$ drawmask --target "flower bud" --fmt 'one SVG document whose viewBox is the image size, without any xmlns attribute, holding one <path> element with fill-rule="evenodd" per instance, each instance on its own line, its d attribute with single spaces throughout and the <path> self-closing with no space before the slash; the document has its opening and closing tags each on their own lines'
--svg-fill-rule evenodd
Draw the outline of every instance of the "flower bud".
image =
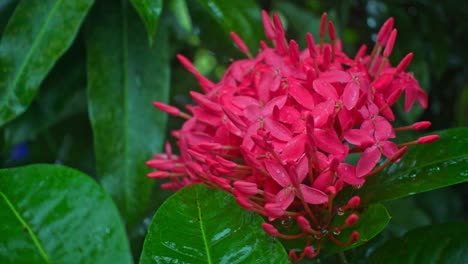
<svg viewBox="0 0 468 264">
<path fill-rule="evenodd" d="M 307 232 L 311 229 L 310 222 L 303 216 L 298 216 L 296 219 L 297 222 L 299 226 L 303 231 Z"/>
<path fill-rule="evenodd" d="M 346 225 L 351 226 L 355 224 L 358 220 L 359 217 L 355 214 L 354 213 L 350 215 L 349 215 L 345 221 Z"/>
<path fill-rule="evenodd" d="M 353 196 L 348 202 L 346 206 L 348 208 L 353 209 L 359 206 L 360 202 L 360 197 L 358 196 Z"/>
<path fill-rule="evenodd" d="M 439 139 L 439 135 L 427 135 L 429 136 L 425 136 L 418 138 L 417 143 L 420 144 L 424 144 L 433 142 Z"/>
<path fill-rule="evenodd" d="M 306 257 L 311 258 L 315 257 L 315 253 L 314 249 L 310 246 L 306 246 L 304 249 L 303 253 L 304 253 Z"/>
<path fill-rule="evenodd" d="M 262 228 L 263 228 L 265 232 L 274 237 L 278 235 L 279 232 L 278 231 L 274 226 L 268 223 L 262 223 Z"/>
</svg>

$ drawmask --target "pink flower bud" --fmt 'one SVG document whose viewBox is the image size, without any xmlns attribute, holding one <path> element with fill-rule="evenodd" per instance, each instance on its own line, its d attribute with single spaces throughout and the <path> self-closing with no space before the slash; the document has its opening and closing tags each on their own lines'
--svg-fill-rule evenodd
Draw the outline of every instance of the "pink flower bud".
<svg viewBox="0 0 468 264">
<path fill-rule="evenodd" d="M 337 192 L 335 187 L 333 186 L 328 186 L 325 190 L 326 193 L 330 195 L 335 195 Z"/>
<path fill-rule="evenodd" d="M 153 102 L 153 104 L 154 106 L 162 111 L 174 116 L 179 116 L 181 112 L 178 108 L 171 106 L 161 102 Z"/>
<path fill-rule="evenodd" d="M 412 125 L 412 128 L 416 130 L 422 130 L 426 129 L 431 126 L 431 122 L 427 121 L 419 121 L 421 122 L 417 122 Z"/>
<path fill-rule="evenodd" d="M 359 240 L 360 235 L 358 231 L 353 231 L 351 235 L 350 236 L 350 241 L 353 243 Z"/>
<path fill-rule="evenodd" d="M 241 52 L 249 56 L 250 52 L 247 46 L 241 38 L 234 32 L 230 32 L 230 35 L 233 40 L 238 47 Z"/>
<path fill-rule="evenodd" d="M 242 207 L 247 210 L 251 210 L 255 207 L 254 206 L 250 201 L 249 199 L 243 196 L 237 195 L 236 198 L 236 202 Z"/>
<path fill-rule="evenodd" d="M 358 196 L 353 196 L 348 202 L 346 206 L 348 208 L 353 209 L 359 206 L 360 202 L 360 197 Z"/>
<path fill-rule="evenodd" d="M 315 59 L 317 57 L 317 53 L 315 45 L 315 42 L 313 37 L 311 33 L 309 31 L 306 36 L 306 40 L 310 57 L 313 59 Z"/>
<path fill-rule="evenodd" d="M 303 216 L 298 216 L 296 219 L 297 222 L 299 226 L 303 231 L 307 232 L 311 229 L 310 222 Z"/>
<path fill-rule="evenodd" d="M 165 171 L 154 171 L 156 172 L 152 172 L 148 174 L 148 177 L 153 178 L 161 179 L 169 177 L 170 173 Z"/>
<path fill-rule="evenodd" d="M 256 184 L 251 182 L 241 181 L 235 181 L 233 184 L 234 188 L 245 194 L 250 196 L 258 193 L 258 189 Z"/>
<path fill-rule="evenodd" d="M 394 21 L 394 20 L 392 17 L 388 19 L 387 20 L 383 25 L 379 31 L 377 37 L 377 42 L 382 46 L 385 44 L 391 31 L 393 27 Z"/>
<path fill-rule="evenodd" d="M 272 24 L 269 14 L 264 10 L 262 10 L 262 20 L 264 28 L 265 34 L 265 35 L 269 40 L 273 40 L 274 39 L 276 35 L 275 30 Z"/>
<path fill-rule="evenodd" d="M 323 13 L 321 17 L 319 31 L 319 35 L 321 39 L 323 39 L 325 35 L 325 31 L 327 23 L 328 16 L 327 13 Z"/>
<path fill-rule="evenodd" d="M 433 142 L 439 139 L 440 138 L 439 135 L 427 135 L 429 136 L 425 136 L 418 138 L 417 143 L 420 144 L 425 144 Z"/>
<path fill-rule="evenodd" d="M 310 246 L 306 246 L 304 249 L 303 253 L 304 253 L 306 257 L 311 258 L 315 257 L 315 253 L 314 249 Z"/>
<path fill-rule="evenodd" d="M 274 237 L 278 235 L 279 232 L 278 231 L 274 226 L 268 223 L 262 223 L 262 228 L 263 228 L 265 232 Z"/>
<path fill-rule="evenodd" d="M 383 55 L 383 56 L 388 58 L 390 55 L 393 49 L 395 42 L 397 34 L 397 30 L 395 29 L 393 29 L 389 37 L 384 50 Z"/>
<path fill-rule="evenodd" d="M 332 21 L 329 21 L 328 24 L 328 28 L 329 36 L 331 41 L 334 42 L 336 38 L 336 33 L 334 25 Z"/>
<path fill-rule="evenodd" d="M 352 226 L 353 225 L 357 222 L 359 217 L 355 214 L 354 213 L 350 215 L 346 218 L 345 222 L 348 226 Z"/>
<path fill-rule="evenodd" d="M 409 65 L 410 64 L 413 57 L 413 53 L 409 53 L 403 58 L 396 68 L 395 73 L 396 74 L 398 74 L 406 70 L 406 69 Z"/>
<path fill-rule="evenodd" d="M 296 263 L 298 259 L 296 252 L 294 250 L 290 250 L 288 254 L 289 258 L 292 263 Z"/>
</svg>

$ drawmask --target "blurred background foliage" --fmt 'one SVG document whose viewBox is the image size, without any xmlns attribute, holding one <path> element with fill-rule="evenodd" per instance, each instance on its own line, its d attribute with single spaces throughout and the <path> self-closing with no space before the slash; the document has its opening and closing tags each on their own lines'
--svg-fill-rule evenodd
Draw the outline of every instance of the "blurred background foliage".
<svg viewBox="0 0 468 264">
<path fill-rule="evenodd" d="M 396 63 L 409 52 L 414 52 L 415 56 L 410 68 L 424 89 L 428 92 L 430 100 L 429 108 L 425 111 L 416 107 L 406 115 L 401 104 L 397 108 L 398 121 L 407 124 L 420 120 L 429 120 L 433 123 L 432 130 L 468 125 L 468 110 L 467 55 L 468 5 L 466 1 L 458 0 L 439 1 L 435 0 L 391 1 L 376 0 L 330 1 L 270 0 L 224 1 L 166 0 L 161 2 L 162 9 L 157 28 L 146 27 L 149 33 L 149 44 L 158 45 L 159 39 L 151 34 L 167 29 L 170 44 L 157 52 L 170 58 L 169 64 L 160 66 L 170 71 L 169 99 L 171 104 L 181 107 L 191 102 L 187 91 L 198 89 L 195 79 L 183 69 L 175 58 L 176 53 L 180 53 L 191 59 L 200 71 L 213 80 L 219 80 L 231 60 L 244 57 L 231 42 L 228 32 L 235 31 L 244 38 L 252 52 L 258 49 L 258 40 L 263 39 L 260 15 L 260 9 L 276 12 L 282 17 L 288 32 L 287 37 L 296 39 L 304 49 L 306 31 L 317 35 L 320 15 L 326 11 L 336 24 L 338 35 L 342 38 L 344 49 L 352 57 L 363 42 L 372 48 L 379 27 L 390 15 L 395 18 L 398 38 L 391 62 Z M 34 163 L 57 163 L 76 168 L 90 175 L 96 176 L 96 162 L 92 128 L 88 112 L 87 90 L 88 80 L 86 37 L 91 23 L 89 14 L 71 46 L 55 65 L 42 83 L 38 93 L 27 111 L 1 128 L 1 156 L 2 168 Z M 468 218 L 468 186 L 464 184 L 419 195 L 387 203 L 393 219 L 389 227 L 366 247 L 346 252 L 348 260 L 355 262 L 372 253 L 372 248 L 388 238 L 399 236 L 414 228 L 430 224 L 453 222 Z M 156 195 L 146 215 L 141 217 L 137 224 L 127 225 L 135 255 L 139 254 L 143 237 L 151 216 L 159 205 L 169 193 L 160 191 L 159 187 L 154 186 Z M 0 0 L 0 34 L 4 30 L 19 1 L 13 0 Z M 169 118 L 166 135 L 181 124 L 180 120 Z M 97 9 L 102 1 L 97 0 L 93 8 Z M 137 13 L 128 4 L 128 12 Z M 118 28 L 108 27 L 107 31 L 112 32 Z M 149 139 L 141 137 L 142 144 Z M 140 21 L 139 27 L 144 28 L 144 23 Z M 155 153 L 162 149 L 153 149 Z"/>
</svg>

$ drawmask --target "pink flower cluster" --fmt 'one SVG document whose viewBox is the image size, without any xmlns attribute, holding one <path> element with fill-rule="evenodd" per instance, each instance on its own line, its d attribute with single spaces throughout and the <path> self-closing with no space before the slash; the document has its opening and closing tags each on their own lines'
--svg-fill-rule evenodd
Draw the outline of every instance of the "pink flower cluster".
<svg viewBox="0 0 468 264">
<path fill-rule="evenodd" d="M 393 28 L 393 17 L 387 20 L 378 34 L 375 46 L 369 54 L 364 44 L 352 60 L 342 50 L 341 43 L 336 37 L 334 24 L 328 20 L 326 14 L 322 15 L 318 45 L 310 33 L 306 35 L 307 49 L 301 51 L 295 40 L 287 42 L 283 26 L 276 13 L 272 19 L 263 11 L 263 22 L 267 39 L 272 43 L 273 47 L 262 41 L 260 51 L 254 58 L 245 44 L 235 33 L 231 33 L 234 42 L 248 58 L 234 61 L 227 70 L 219 83 L 214 83 L 202 76 L 184 56 L 178 55 L 180 61 L 198 80 L 202 93 L 192 91 L 191 96 L 196 104 L 186 106 L 188 113 L 160 102 L 153 103 L 156 107 L 172 115 L 187 119 L 182 128 L 171 133 L 178 139 L 179 155 L 173 154 L 168 144 L 165 153 L 157 154 L 146 164 L 158 170 L 150 173 L 149 177 L 170 179 L 161 187 L 176 190 L 188 184 L 201 183 L 232 193 L 240 206 L 265 216 L 272 222 L 283 219 L 293 219 L 303 231 L 297 235 L 283 234 L 272 224 L 266 222 L 261 226 L 269 234 L 286 239 L 306 238 L 307 243 L 301 252 L 291 251 L 289 256 L 294 263 L 305 257 L 314 257 L 320 252 L 321 242 L 327 237 L 338 245 L 347 245 L 357 241 L 360 235 L 355 231 L 345 243 L 337 239 L 338 234 L 358 221 L 358 215 L 353 212 L 359 205 L 360 197 L 354 196 L 345 204 L 337 205 L 333 203 L 336 194 L 348 186 L 358 188 L 364 184 L 366 179 L 402 157 L 408 145 L 426 143 L 436 140 L 438 136 L 426 136 L 412 142 L 397 144 L 393 142 L 397 131 L 426 129 L 431 123 L 423 121 L 403 128 L 395 128 L 391 125 L 395 118 L 391 107 L 405 92 L 405 111 L 409 110 L 416 100 L 423 108 L 427 107 L 427 96 L 411 73 L 405 72 L 413 56 L 411 52 L 394 68 L 389 60 L 398 31 Z M 346 210 L 348 215 L 341 226 L 332 226 L 332 219 L 337 215 L 343 215 Z M 346 162 L 349 153 L 362 153 L 356 166 Z M 327 31 L 330 42 L 325 43 Z"/>
</svg>

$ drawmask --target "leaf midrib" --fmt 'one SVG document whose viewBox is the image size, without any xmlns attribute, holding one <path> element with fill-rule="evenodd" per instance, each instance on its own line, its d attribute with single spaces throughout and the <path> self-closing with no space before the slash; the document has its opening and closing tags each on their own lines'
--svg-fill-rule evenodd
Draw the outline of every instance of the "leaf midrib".
<svg viewBox="0 0 468 264">
<path fill-rule="evenodd" d="M 202 238 L 204 245 L 206 253 L 207 261 L 208 264 L 212 264 L 211 253 L 210 255 L 209 245 L 206 236 L 205 232 L 205 228 L 203 222 L 202 216 L 200 203 L 198 191 L 196 189 L 195 191 L 196 195 L 196 199 L 198 214 L 199 221 Z"/>
<path fill-rule="evenodd" d="M 55 13 L 59 5 L 61 4 L 62 0 L 57 0 L 45 20 L 37 35 L 30 48 L 23 61 L 18 69 L 15 73 L 15 76 L 13 80 L 7 88 L 7 91 L 5 95 L 1 100 L 0 106 L 4 104 L 8 99 L 13 91 L 19 80 L 22 75 L 27 63 L 40 42 L 41 42 L 43 37 L 45 33 L 45 30 L 48 26 L 51 19 Z"/>
<path fill-rule="evenodd" d="M 5 194 L 1 191 L 0 194 L 10 209 L 21 224 L 28 232 L 27 232 L 30 236 L 39 252 L 39 253 L 46 263 L 51 263 L 50 259 L 46 252 L 45 252 L 44 248 L 38 238 L 24 218 L 21 215 Z"/>
</svg>

